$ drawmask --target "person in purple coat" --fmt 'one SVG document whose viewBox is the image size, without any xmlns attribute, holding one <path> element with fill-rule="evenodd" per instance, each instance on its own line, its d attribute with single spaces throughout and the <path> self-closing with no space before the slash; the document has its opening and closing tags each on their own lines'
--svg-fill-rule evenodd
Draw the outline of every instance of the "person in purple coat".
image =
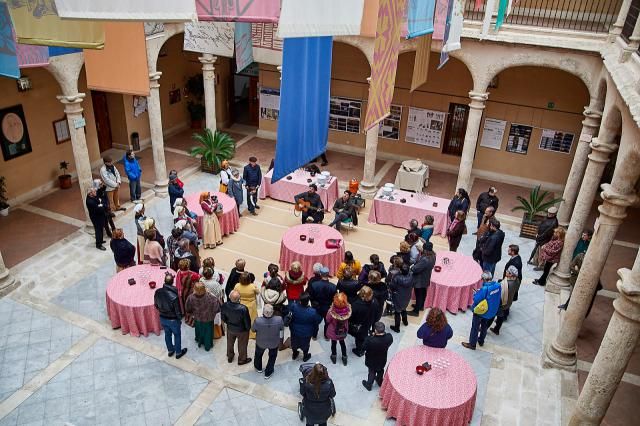
<svg viewBox="0 0 640 426">
<path fill-rule="evenodd" d="M 448 324 L 445 313 L 440 309 L 434 306 L 429 312 L 425 321 L 417 331 L 417 337 L 423 340 L 423 344 L 430 347 L 441 348 L 445 348 L 449 339 L 453 336 L 453 332 L 452 327 Z"/>
</svg>

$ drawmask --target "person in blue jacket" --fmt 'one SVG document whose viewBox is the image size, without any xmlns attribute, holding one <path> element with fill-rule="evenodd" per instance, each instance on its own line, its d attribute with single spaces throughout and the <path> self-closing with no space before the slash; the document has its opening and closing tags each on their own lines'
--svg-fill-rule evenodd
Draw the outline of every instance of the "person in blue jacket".
<svg viewBox="0 0 640 426">
<path fill-rule="evenodd" d="M 465 348 L 476 350 L 476 344 L 483 346 L 487 332 L 497 314 L 499 308 L 501 304 L 501 288 L 500 284 L 492 280 L 492 274 L 486 270 L 482 275 L 483 285 L 480 289 L 475 292 L 471 309 L 473 311 L 483 300 L 487 300 L 488 308 L 485 313 L 478 314 L 474 313 L 472 323 L 469 342 L 461 342 Z"/>
<path fill-rule="evenodd" d="M 141 185 L 140 181 L 141 177 L 141 168 L 132 150 L 127 150 L 125 155 L 123 159 L 124 168 L 127 175 L 129 181 L 130 197 L 132 202 L 138 202 L 141 198 Z"/>
<path fill-rule="evenodd" d="M 171 170 L 169 174 L 169 180 L 168 189 L 170 208 L 173 215 L 175 207 L 174 205 L 177 198 L 183 198 L 184 194 L 183 184 L 179 178 L 176 170 Z"/>
<path fill-rule="evenodd" d="M 298 301 L 290 304 L 289 309 L 290 316 L 289 326 L 291 334 L 291 349 L 293 350 L 292 359 L 295 360 L 299 354 L 299 350 L 303 350 L 303 361 L 306 362 L 312 357 L 309 351 L 311 337 L 318 334 L 318 327 L 322 319 L 315 309 L 310 306 L 310 295 L 305 291 L 300 297 Z"/>
</svg>

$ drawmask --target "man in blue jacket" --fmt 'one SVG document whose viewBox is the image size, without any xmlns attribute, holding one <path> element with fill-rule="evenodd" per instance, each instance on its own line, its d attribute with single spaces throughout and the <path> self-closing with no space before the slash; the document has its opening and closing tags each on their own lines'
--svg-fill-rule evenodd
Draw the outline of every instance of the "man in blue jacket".
<svg viewBox="0 0 640 426">
<path fill-rule="evenodd" d="M 291 334 L 291 347 L 293 351 L 292 357 L 295 361 L 299 354 L 299 350 L 303 350 L 303 361 L 306 362 L 312 357 L 309 351 L 311 337 L 318 334 L 318 327 L 322 319 L 315 309 L 309 306 L 310 302 L 310 298 L 308 293 L 304 292 L 297 303 L 296 302 L 289 304 L 289 311 L 291 315 L 289 326 Z"/>
<path fill-rule="evenodd" d="M 471 309 L 473 311 L 482 301 L 486 300 L 488 307 L 487 312 L 480 314 L 474 313 L 472 323 L 469 342 L 461 342 L 465 348 L 476 350 L 476 343 L 483 346 L 487 332 L 495 317 L 501 304 L 501 287 L 499 283 L 492 281 L 492 274 L 486 271 L 482 274 L 483 286 L 475 292 Z"/>
<path fill-rule="evenodd" d="M 254 209 L 261 209 L 257 204 L 259 186 L 261 185 L 262 175 L 260 167 L 257 163 L 257 158 L 253 156 L 249 158 L 249 164 L 246 165 L 243 170 L 243 181 L 244 179 L 247 193 L 247 207 L 251 215 L 257 215 Z"/>
<path fill-rule="evenodd" d="M 125 172 L 127 175 L 129 182 L 130 193 L 131 201 L 136 202 L 141 199 L 141 185 L 140 181 L 141 177 L 141 168 L 132 150 L 127 150 L 123 160 Z"/>
</svg>

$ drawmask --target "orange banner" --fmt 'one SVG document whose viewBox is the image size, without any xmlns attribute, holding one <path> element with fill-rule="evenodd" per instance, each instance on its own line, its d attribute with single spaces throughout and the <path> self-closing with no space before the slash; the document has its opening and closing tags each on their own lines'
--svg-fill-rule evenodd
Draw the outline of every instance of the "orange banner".
<svg viewBox="0 0 640 426">
<path fill-rule="evenodd" d="M 427 82 L 429 66 L 429 62 L 431 50 L 432 34 L 428 34 L 418 38 L 418 44 L 415 59 L 410 92 L 412 92 L 423 84 Z"/>
<path fill-rule="evenodd" d="M 365 0 L 362 19 L 360 35 L 366 37 L 376 37 L 377 22 L 379 6 L 379 0 Z"/>
<path fill-rule="evenodd" d="M 144 96 L 149 96 L 149 75 L 144 28 L 143 22 L 120 22 L 108 21 L 104 23 L 105 35 L 105 45 L 103 50 L 84 50 L 88 89 Z"/>
</svg>

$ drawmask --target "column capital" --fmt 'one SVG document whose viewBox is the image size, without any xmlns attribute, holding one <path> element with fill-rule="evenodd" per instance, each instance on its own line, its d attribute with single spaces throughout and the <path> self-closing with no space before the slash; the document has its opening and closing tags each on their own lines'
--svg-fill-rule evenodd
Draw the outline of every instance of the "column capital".
<svg viewBox="0 0 640 426">
<path fill-rule="evenodd" d="M 198 57 L 198 60 L 203 64 L 212 64 L 216 63 L 217 59 L 217 56 L 209 55 L 210 56 L 205 55 L 205 56 Z"/>
<path fill-rule="evenodd" d="M 619 225 L 626 216 L 626 209 L 637 201 L 638 197 L 635 193 L 624 194 L 617 192 L 611 184 L 602 184 L 601 186 L 602 190 L 601 195 L 603 202 L 598 208 L 600 214 L 598 220 L 600 225 Z"/>
<path fill-rule="evenodd" d="M 489 93 L 485 93 L 470 91 L 469 96 L 471 100 L 469 107 L 476 110 L 481 110 L 485 108 L 485 102 L 488 98 Z"/>
<path fill-rule="evenodd" d="M 157 71 L 149 73 L 150 87 L 150 89 L 157 89 L 160 87 L 159 80 L 161 78 L 162 72 L 158 71 Z"/>
<path fill-rule="evenodd" d="M 614 308 L 619 314 L 635 322 L 640 323 L 640 283 L 632 270 L 626 268 L 622 268 L 617 271 L 619 278 L 616 285 L 621 295 L 613 302 Z"/>
<path fill-rule="evenodd" d="M 62 103 L 66 105 L 71 104 L 77 104 L 81 103 L 84 99 L 86 95 L 85 93 L 75 93 L 77 94 L 69 95 L 59 95 L 55 97 Z"/>
<path fill-rule="evenodd" d="M 611 143 L 601 142 L 598 137 L 596 137 L 591 139 L 590 146 L 592 150 L 588 157 L 588 159 L 597 163 L 608 163 L 610 154 L 615 151 L 619 146 Z"/>
</svg>

